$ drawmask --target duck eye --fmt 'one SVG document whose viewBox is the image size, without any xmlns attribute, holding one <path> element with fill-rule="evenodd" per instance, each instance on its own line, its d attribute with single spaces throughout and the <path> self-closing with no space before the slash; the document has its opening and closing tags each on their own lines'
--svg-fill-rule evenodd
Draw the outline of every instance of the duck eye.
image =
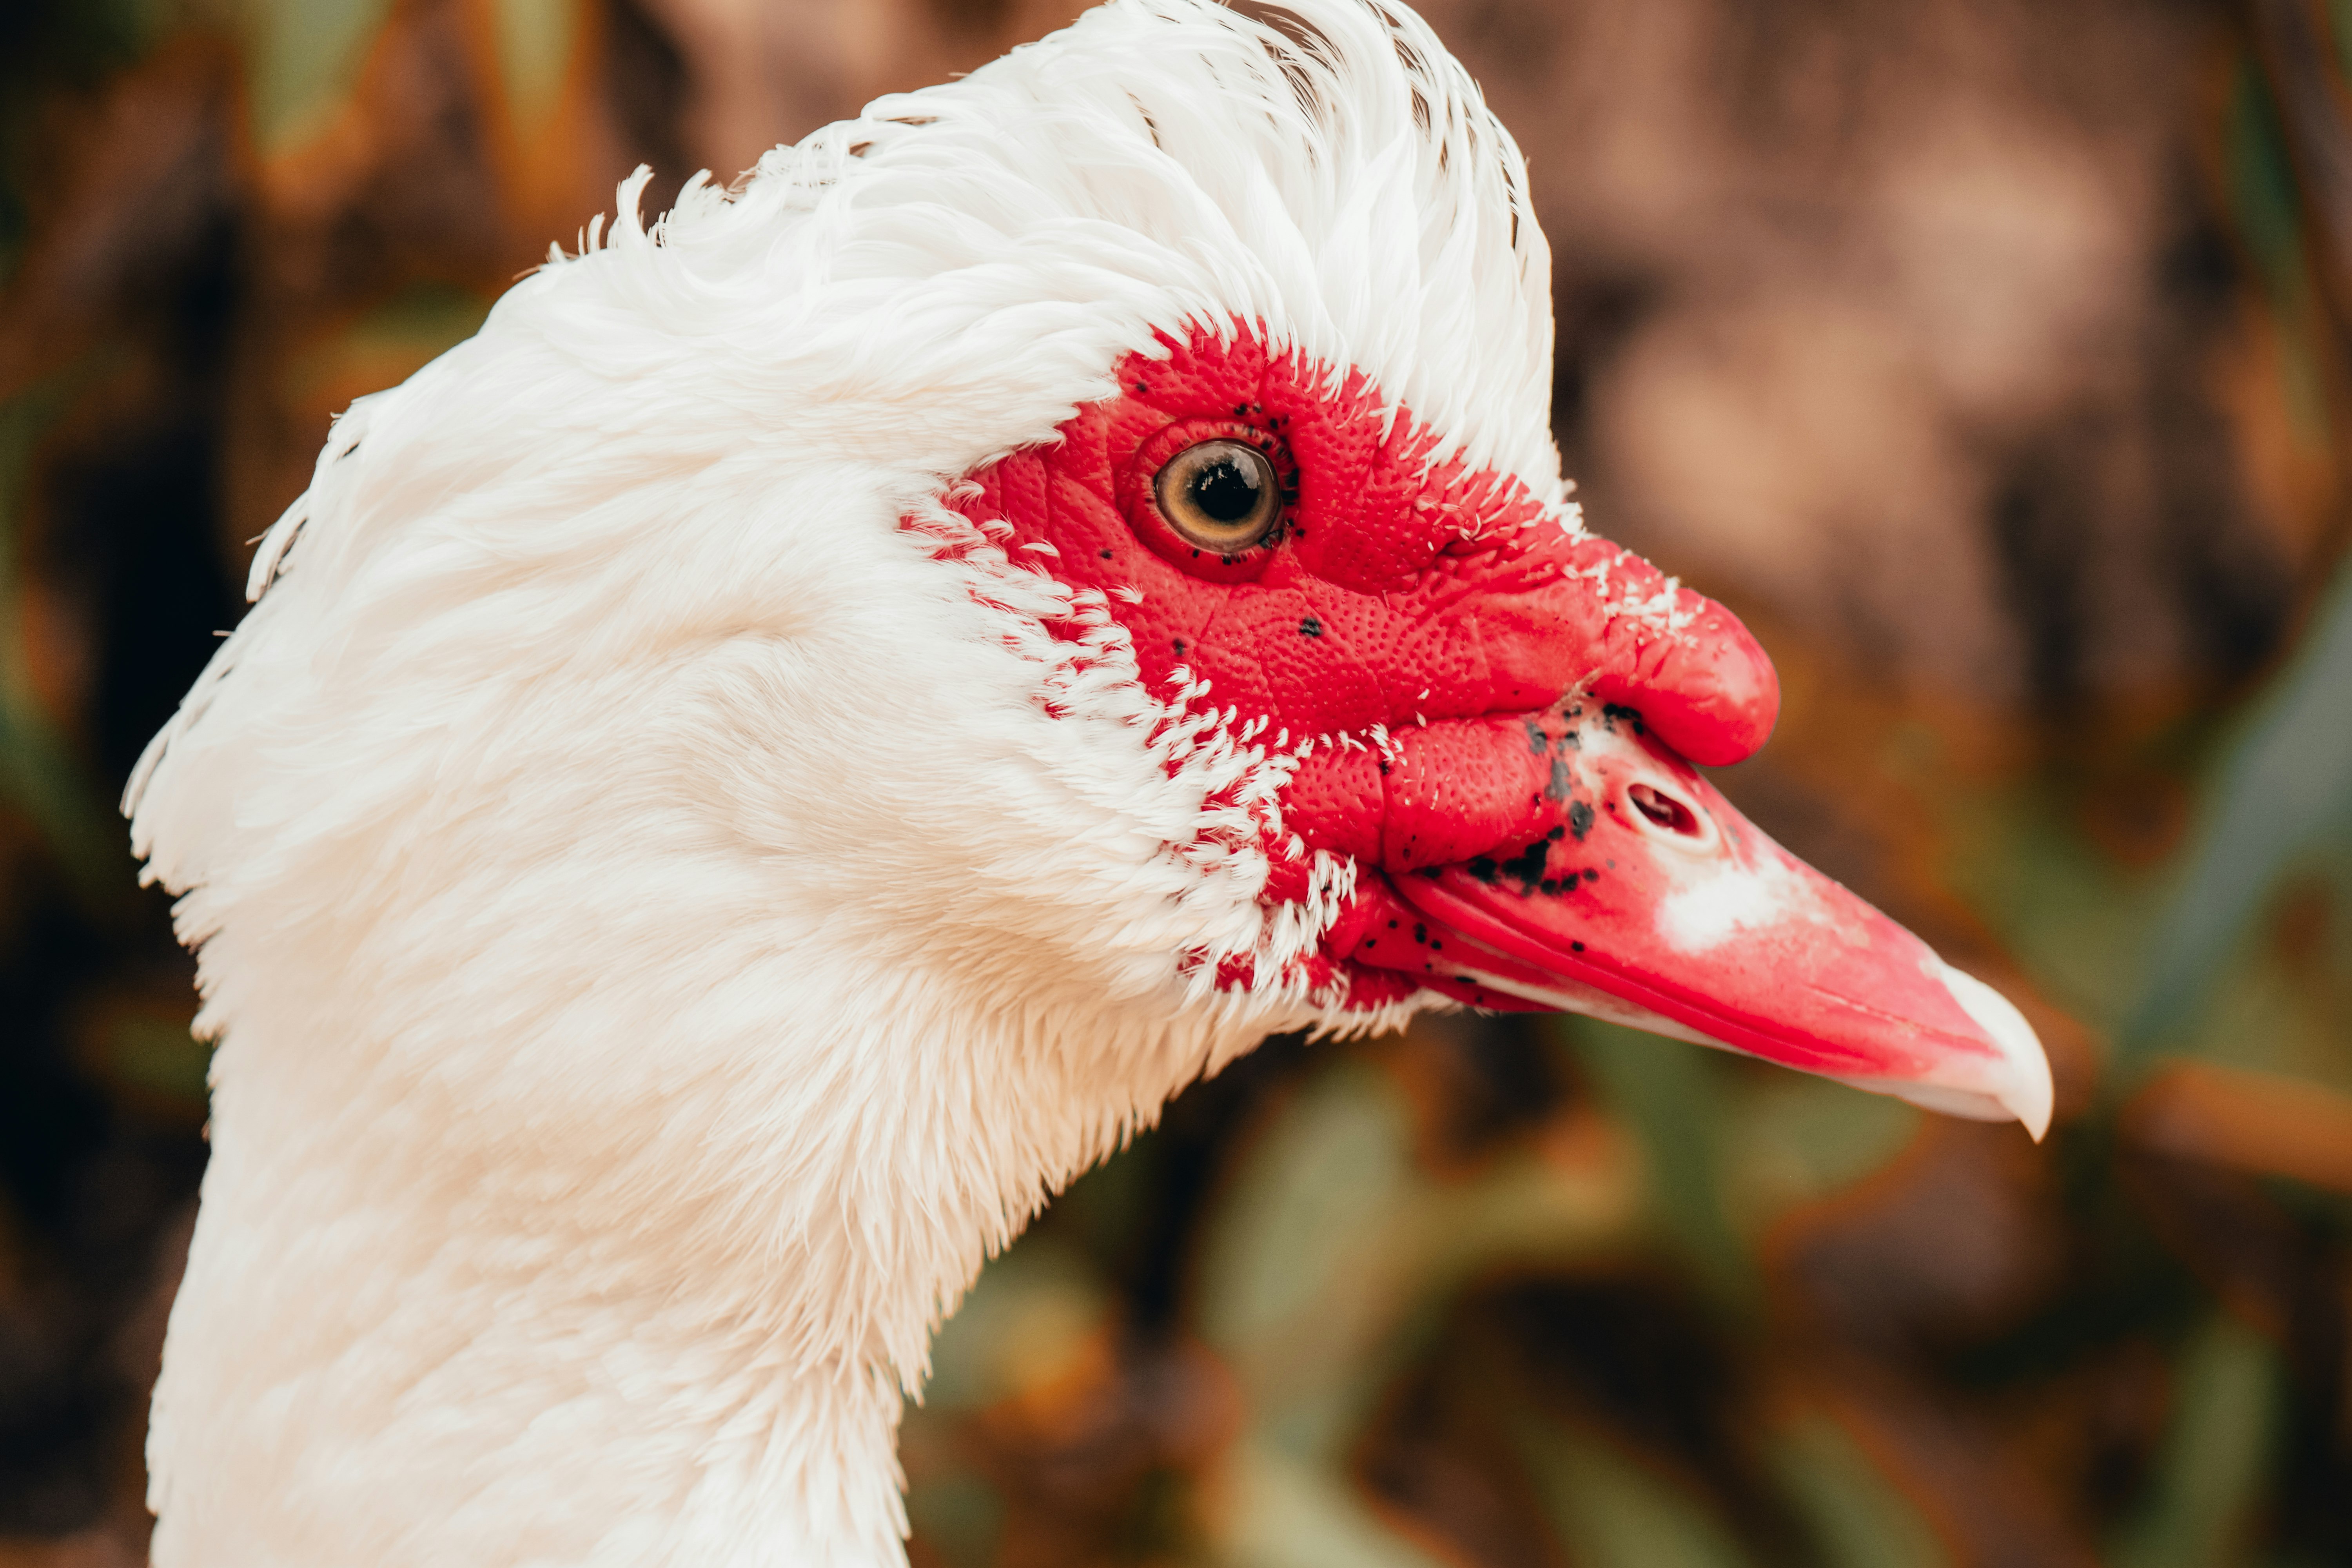
<svg viewBox="0 0 2352 1568">
<path fill-rule="evenodd" d="M 1198 443 L 1177 453 L 1156 475 L 1152 489 L 1159 510 L 1179 535 L 1195 547 L 1230 556 L 1265 542 L 1273 532 L 1282 508 L 1276 474 L 1265 454 L 1237 440 L 1219 439 Z"/>
</svg>

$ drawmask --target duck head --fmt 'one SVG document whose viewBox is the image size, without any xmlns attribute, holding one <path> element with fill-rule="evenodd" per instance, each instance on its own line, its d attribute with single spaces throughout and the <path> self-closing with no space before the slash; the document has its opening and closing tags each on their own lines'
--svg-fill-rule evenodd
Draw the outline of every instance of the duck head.
<svg viewBox="0 0 2352 1568">
<path fill-rule="evenodd" d="M 617 221 L 510 289 L 473 340 L 346 414 L 253 567 L 254 606 L 148 753 L 130 790 L 134 840 L 198 956 L 214 1063 L 213 1159 L 156 1396 L 150 1447 L 159 1564 L 901 1562 L 894 1430 L 940 1315 L 1054 1189 L 1155 1116 L 1166 1098 L 1277 1029 L 1370 1030 L 1433 1006 L 1580 1008 L 1971 1113 L 2047 1120 L 2048 1070 L 2013 1010 L 1747 824 L 1694 768 L 1748 755 L 1774 721 L 1770 664 L 1732 616 L 1583 529 L 1550 438 L 1549 259 L 1517 149 L 1424 25 L 1392 4 L 1297 0 L 1272 26 L 1198 0 L 1115 0 L 1053 38 L 772 153 L 731 189 L 698 178 L 648 227 L 627 184 Z"/>
<path fill-rule="evenodd" d="M 1573 1010 L 1751 1054 L 1978 1119 L 2021 1120 L 2039 1138 L 2051 1112 L 2048 1069 L 2030 1029 L 1999 994 L 1943 963 L 1915 936 L 1780 847 L 1738 813 L 1692 765 L 1739 762 L 1765 742 L 1777 717 L 1778 685 L 1768 657 L 1731 614 L 1585 529 L 1555 479 L 1479 467 L 1355 365 L 1317 362 L 1253 321 L 1234 320 L 1121 357 L 1113 391 L 1033 445 L 977 470 L 949 503 L 973 525 L 940 547 L 1017 563 L 1071 595 L 1071 634 L 1154 696 L 1173 766 L 1205 746 L 1210 832 L 1240 838 L 1265 864 L 1255 899 L 1268 915 L 1251 946 L 1195 947 L 1181 961 L 1223 989 L 1304 998 L 1332 1026 L 1445 999 L 1488 1008 Z M 1244 823 L 1223 817 L 1242 799 L 1263 803 Z"/>
</svg>

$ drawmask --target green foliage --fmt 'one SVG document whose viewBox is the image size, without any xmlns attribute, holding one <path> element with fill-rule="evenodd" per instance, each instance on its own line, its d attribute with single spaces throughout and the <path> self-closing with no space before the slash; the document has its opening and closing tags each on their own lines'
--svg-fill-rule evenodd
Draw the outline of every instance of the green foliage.
<svg viewBox="0 0 2352 1568">
<path fill-rule="evenodd" d="M 1948 1568 L 1953 1559 L 1930 1526 L 1846 1431 L 1826 1417 L 1812 1415 L 1794 1421 L 1779 1433 L 1772 1458 L 1775 1475 L 1806 1521 L 1824 1568 Z"/>
<path fill-rule="evenodd" d="M 555 107 L 566 68 L 572 57 L 577 22 L 573 6 L 565 0 L 496 0 L 493 9 L 499 64 L 506 82 L 508 99 L 520 122 L 528 132 L 543 124 Z"/>
<path fill-rule="evenodd" d="M 2239 958 L 2284 869 L 2323 839 L 2352 829 L 2352 574 L 2347 574 L 2321 605 L 2301 649 L 2255 709 L 2242 738 L 2230 749 L 2208 787 L 2208 806 L 2176 893 L 2147 944 L 2147 981 L 2125 1026 L 2118 1050 L 2135 1057 L 2178 1033 L 2228 963 Z M 2337 900 L 2352 895 L 2352 883 L 2337 874 Z"/>
<path fill-rule="evenodd" d="M 2226 1316 L 2218 1316 L 2183 1348 L 2174 1409 L 2148 1507 L 2122 1531 L 2111 1559 L 2116 1568 L 2216 1568 L 2250 1560 L 2247 1538 L 2278 1438 L 2282 1373 L 2276 1351 L 2262 1336 Z"/>
<path fill-rule="evenodd" d="M 242 19 L 253 138 L 264 156 L 283 152 L 310 140 L 345 100 L 392 6 L 392 0 L 246 0 Z"/>
<path fill-rule="evenodd" d="M 89 912 L 102 918 L 110 897 L 122 883 L 122 832 L 87 768 L 36 700 L 20 637 L 0 639 L 0 808 L 14 808 L 28 819 Z M 38 437 L 56 419 L 78 379 L 68 374 L 0 405 L 0 604 L 14 604 L 21 589 L 17 558 L 22 534 L 21 512 Z"/>
</svg>

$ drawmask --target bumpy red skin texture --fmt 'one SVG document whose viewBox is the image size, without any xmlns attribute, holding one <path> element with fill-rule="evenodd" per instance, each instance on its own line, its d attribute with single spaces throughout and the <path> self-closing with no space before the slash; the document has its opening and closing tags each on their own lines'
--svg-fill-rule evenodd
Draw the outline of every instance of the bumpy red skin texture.
<svg viewBox="0 0 2352 1568">
<path fill-rule="evenodd" d="M 975 521 L 1002 520 L 1014 560 L 1027 543 L 1054 547 L 1039 566 L 1070 586 L 1101 588 L 1131 637 L 1148 689 L 1165 697 L 1190 674 L 1211 682 L 1206 703 L 1269 721 L 1267 740 L 1389 732 L 1390 752 L 1318 742 L 1281 796 L 1285 826 L 1307 845 L 1389 873 L 1459 861 L 1523 840 L 1548 816 L 1541 793 L 1527 789 L 1528 717 L 1575 689 L 1639 710 L 1653 733 L 1695 763 L 1735 763 L 1763 743 L 1778 713 L 1778 684 L 1769 658 L 1730 613 L 1686 589 L 1670 593 L 1656 568 L 1596 536 L 1570 534 L 1514 477 L 1431 458 L 1438 437 L 1402 408 L 1384 420 L 1382 397 L 1363 376 L 1269 353 L 1256 334 L 1237 324 L 1226 341 L 1206 331 L 1118 365 L 1119 396 L 1084 408 L 1059 428 L 1060 441 L 1021 450 L 977 472 L 955 505 Z M 1218 437 L 1249 439 L 1269 454 L 1291 497 L 1274 542 L 1231 560 L 1191 551 L 1155 511 L 1151 475 L 1182 446 Z M 1356 1006 L 1393 999 L 1412 988 L 1400 975 L 1349 963 L 1346 930 L 1335 930 L 1309 979 L 1346 976 Z M 1303 895 L 1308 863 L 1273 845 L 1269 905 Z M 1342 929 L 1385 913 L 1395 898 L 1381 877 L 1366 876 Z M 1624 605 L 1672 605 L 1676 630 Z M 1245 963 L 1220 977 L 1245 984 Z"/>
</svg>

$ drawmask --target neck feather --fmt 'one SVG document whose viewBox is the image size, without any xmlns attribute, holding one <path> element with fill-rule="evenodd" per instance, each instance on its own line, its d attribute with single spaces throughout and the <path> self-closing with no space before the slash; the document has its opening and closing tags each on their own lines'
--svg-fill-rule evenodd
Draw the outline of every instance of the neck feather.
<svg viewBox="0 0 2352 1568">
<path fill-rule="evenodd" d="M 944 989 L 936 977 L 891 985 L 808 987 L 790 1028 L 737 1030 L 725 1079 L 680 1061 L 598 1077 L 612 1063 L 656 1055 L 676 1030 L 615 1007 L 604 1031 L 478 1040 L 464 1071 L 358 1026 L 376 1010 L 321 995 L 316 1015 L 244 1017 L 224 1037 L 215 1070 L 215 1148 L 187 1273 L 173 1318 L 151 1441 L 158 1568 L 423 1562 L 467 1568 L 533 1563 L 899 1564 L 904 1521 L 893 1446 L 903 1397 L 920 1384 L 930 1328 L 1048 1195 L 1195 1077 L 1254 1041 L 1256 1033 L 1213 1007 L 1139 1009 L 1132 1023 L 1046 997 L 953 1017 L 918 1004 Z M 577 1066 L 519 1093 L 499 1088 L 504 1070 L 562 1046 Z"/>
</svg>

